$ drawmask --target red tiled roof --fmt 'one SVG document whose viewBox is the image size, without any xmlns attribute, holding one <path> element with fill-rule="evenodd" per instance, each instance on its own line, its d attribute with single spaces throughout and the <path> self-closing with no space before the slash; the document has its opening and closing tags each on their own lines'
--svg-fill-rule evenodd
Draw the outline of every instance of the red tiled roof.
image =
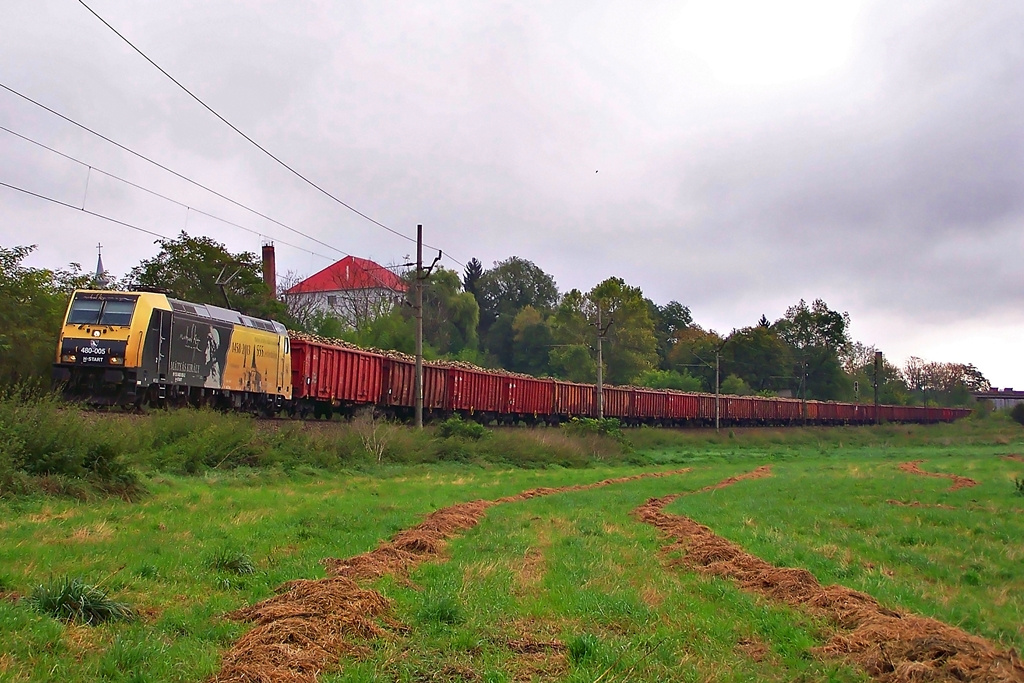
<svg viewBox="0 0 1024 683">
<path fill-rule="evenodd" d="M 407 291 L 407 285 L 401 278 L 382 266 L 372 261 L 352 256 L 348 256 L 293 286 L 284 293 L 288 294 L 373 289 L 388 289 L 398 292 Z"/>
</svg>

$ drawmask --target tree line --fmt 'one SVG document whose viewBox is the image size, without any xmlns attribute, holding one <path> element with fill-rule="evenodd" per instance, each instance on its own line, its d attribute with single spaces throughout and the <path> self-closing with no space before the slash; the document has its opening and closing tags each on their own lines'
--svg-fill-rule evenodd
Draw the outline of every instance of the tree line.
<svg viewBox="0 0 1024 683">
<path fill-rule="evenodd" d="M 849 314 L 831 309 L 823 300 L 796 302 L 776 321 L 763 316 L 753 324 L 722 335 L 695 322 L 688 307 L 675 300 L 661 305 L 644 296 L 642 289 L 612 276 L 588 290 L 560 291 L 553 277 L 531 261 L 513 256 L 486 268 L 474 257 L 462 273 L 443 268 L 435 269 L 424 283 L 423 304 L 425 356 L 467 361 L 483 366 L 581 382 L 597 380 L 597 320 L 600 313 L 605 381 L 612 384 L 713 392 L 718 382 L 721 393 L 779 395 L 824 400 L 874 400 L 875 348 L 851 339 Z M 158 253 L 107 285 L 110 289 L 162 288 L 185 300 L 231 307 L 250 315 L 278 320 L 290 328 L 340 338 L 367 347 L 413 352 L 415 336 L 411 270 L 403 275 L 410 288 L 403 299 L 360 320 L 343 322 L 322 309 L 291 305 L 273 295 L 262 281 L 259 257 L 251 252 L 233 253 L 207 237 L 192 237 L 183 232 L 177 239 L 157 241 Z M 60 323 L 71 291 L 93 280 L 75 264 L 64 270 L 30 269 L 22 264 L 32 247 L 0 248 L 0 377 L 8 382 L 48 376 Z M 880 400 L 885 403 L 959 405 L 969 402 L 971 392 L 988 389 L 988 381 L 972 364 L 927 362 L 913 357 L 901 368 L 884 359 L 877 376 Z"/>
</svg>

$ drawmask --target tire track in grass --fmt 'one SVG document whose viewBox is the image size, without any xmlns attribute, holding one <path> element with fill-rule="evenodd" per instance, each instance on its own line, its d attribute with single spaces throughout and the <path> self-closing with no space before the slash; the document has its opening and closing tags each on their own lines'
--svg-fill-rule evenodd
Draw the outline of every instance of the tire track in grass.
<svg viewBox="0 0 1024 683">
<path fill-rule="evenodd" d="M 362 652 L 351 641 L 352 637 L 367 638 L 386 634 L 377 620 L 388 621 L 390 602 L 377 591 L 361 587 L 357 582 L 375 579 L 389 574 L 404 576 L 414 567 L 437 556 L 445 548 L 447 540 L 475 526 L 491 506 L 560 493 L 587 490 L 644 479 L 673 476 L 689 472 L 690 467 L 671 471 L 648 473 L 604 480 L 594 483 L 551 488 L 536 488 L 492 500 L 476 500 L 449 506 L 428 514 L 420 524 L 400 532 L 371 551 L 346 559 L 324 559 L 329 577 L 317 580 L 295 580 L 280 586 L 276 596 L 228 614 L 229 618 L 255 624 L 223 657 L 220 671 L 210 680 L 214 683 L 312 683 L 321 672 L 336 669 L 341 654 Z M 521 651 L 522 643 L 509 643 L 511 651 Z"/>
<path fill-rule="evenodd" d="M 633 512 L 640 520 L 654 526 L 675 541 L 664 550 L 684 550 L 681 565 L 700 573 L 733 579 L 744 589 L 827 618 L 841 629 L 821 650 L 826 655 L 849 659 L 878 681 L 912 683 L 924 681 L 973 681 L 981 683 L 1001 683 L 1024 680 L 1024 665 L 1013 650 L 1001 651 L 985 640 L 933 619 L 885 608 L 870 596 L 839 585 L 822 586 L 812 574 L 804 569 L 780 568 L 744 551 L 740 546 L 717 535 L 709 528 L 687 517 L 664 513 L 663 507 L 685 494 L 675 494 L 660 498 L 653 498 Z M 708 490 L 758 476 L 758 470 L 726 480 Z"/>
<path fill-rule="evenodd" d="M 921 476 L 950 479 L 954 482 L 947 491 L 953 492 L 963 488 L 968 488 L 978 485 L 977 481 L 970 478 L 954 474 L 938 473 L 925 471 L 920 468 L 920 464 L 926 462 L 925 460 L 917 460 L 906 462 L 899 465 L 899 469 L 904 472 Z"/>
</svg>

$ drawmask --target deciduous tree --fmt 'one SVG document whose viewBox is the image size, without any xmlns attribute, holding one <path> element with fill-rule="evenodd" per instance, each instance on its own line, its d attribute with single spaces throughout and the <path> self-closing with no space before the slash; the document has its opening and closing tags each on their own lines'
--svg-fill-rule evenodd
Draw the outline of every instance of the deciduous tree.
<svg viewBox="0 0 1024 683">
<path fill-rule="evenodd" d="M 503 261 L 495 263 L 493 267 L 483 272 L 476 284 L 477 293 L 480 303 L 480 323 L 481 331 L 486 332 L 499 318 L 506 317 L 510 323 L 518 312 L 527 306 L 531 306 L 544 314 L 551 313 L 558 300 L 558 291 L 554 278 L 530 261 L 514 256 Z"/>
<path fill-rule="evenodd" d="M 48 385 L 51 367 L 55 359 L 58 336 L 71 293 L 75 288 L 89 286 L 90 276 L 82 273 L 78 264 L 72 264 L 66 269 L 51 270 L 26 267 L 22 262 L 34 250 L 35 246 L 18 246 L 7 248 L 0 246 L 0 383 L 38 382 Z"/>
<path fill-rule="evenodd" d="M 639 287 L 627 285 L 623 279 L 612 277 L 599 284 L 591 291 L 589 298 L 593 305 L 601 307 L 602 327 L 607 326 L 607 342 L 604 358 L 607 365 L 607 382 L 614 384 L 627 384 L 644 372 L 656 367 L 658 359 L 654 325 L 648 306 Z"/>
</svg>

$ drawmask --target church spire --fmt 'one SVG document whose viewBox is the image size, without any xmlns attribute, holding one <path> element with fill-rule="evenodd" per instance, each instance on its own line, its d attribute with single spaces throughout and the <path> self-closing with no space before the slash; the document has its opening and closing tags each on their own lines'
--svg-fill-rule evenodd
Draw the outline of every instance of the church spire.
<svg viewBox="0 0 1024 683">
<path fill-rule="evenodd" d="M 105 288 L 109 283 L 109 279 L 107 276 L 102 260 L 102 243 L 97 243 L 98 256 L 96 270 L 94 278 L 94 284 L 96 288 Z"/>
</svg>

